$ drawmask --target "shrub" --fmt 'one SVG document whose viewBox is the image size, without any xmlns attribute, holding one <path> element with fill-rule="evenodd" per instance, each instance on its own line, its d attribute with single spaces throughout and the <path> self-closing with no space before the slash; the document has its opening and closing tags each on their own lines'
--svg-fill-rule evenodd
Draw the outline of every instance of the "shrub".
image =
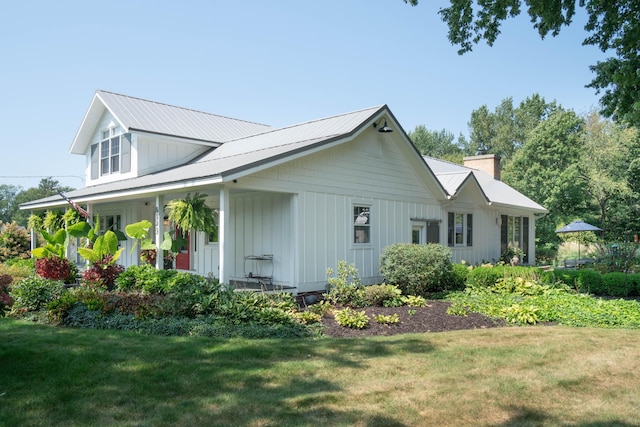
<svg viewBox="0 0 640 427">
<path fill-rule="evenodd" d="M 606 292 L 603 285 L 601 273 L 594 270 L 588 269 L 579 269 L 577 270 L 555 270 L 553 273 L 556 279 L 577 290 L 584 292 L 588 292 L 603 296 Z"/>
<path fill-rule="evenodd" d="M 0 317 L 4 317 L 5 310 L 11 307 L 13 300 L 9 293 L 9 285 L 12 283 L 13 279 L 11 276 L 4 274 L 6 275 L 0 275 Z"/>
<path fill-rule="evenodd" d="M 157 270 L 154 266 L 147 264 L 138 266 L 136 265 L 129 267 L 117 277 L 115 285 L 117 289 L 121 291 L 138 291 L 151 294 L 166 294 L 168 284 L 171 278 L 179 273 L 177 270 Z"/>
<path fill-rule="evenodd" d="M 229 300 L 232 294 L 229 290 L 224 292 L 218 280 L 214 278 L 206 278 L 200 275 L 183 272 L 177 272 L 169 277 L 164 288 L 166 297 L 163 303 L 163 307 L 168 314 L 192 317 L 201 314 L 208 314 L 215 313 L 222 302 Z"/>
<path fill-rule="evenodd" d="M 494 266 L 488 265 L 484 265 L 482 266 L 476 267 L 469 271 L 467 277 L 467 284 L 471 286 L 490 287 L 496 284 L 500 279 L 507 278 L 514 278 L 518 277 L 529 280 L 541 280 L 545 274 L 543 270 L 536 267 L 498 265 Z"/>
<path fill-rule="evenodd" d="M 56 256 L 47 256 L 49 257 L 40 258 L 35 261 L 35 266 L 36 274 L 47 279 L 61 281 L 65 283 L 75 283 L 78 271 L 77 267 L 66 258 L 60 258 Z"/>
<path fill-rule="evenodd" d="M 620 272 L 612 272 L 602 275 L 602 287 L 605 295 L 615 297 L 625 297 L 636 293 L 637 285 L 635 275 L 630 275 Z"/>
<path fill-rule="evenodd" d="M 338 261 L 338 271 L 336 277 L 333 277 L 334 271 L 330 268 L 327 269 L 328 281 L 329 285 L 327 294 L 322 295 L 332 304 L 338 304 L 354 306 L 360 306 L 364 305 L 361 291 L 362 287 L 358 275 L 358 271 L 353 264 L 348 265 L 344 260 Z"/>
<path fill-rule="evenodd" d="M 449 290 L 463 290 L 465 287 L 467 282 L 467 278 L 470 270 L 470 266 L 463 264 L 452 264 L 452 272 L 451 281 L 447 288 Z"/>
<path fill-rule="evenodd" d="M 402 296 L 402 291 L 397 286 L 384 284 L 376 285 L 365 286 L 362 290 L 362 299 L 366 306 L 384 306 L 389 307 L 402 305 L 401 294 Z"/>
<path fill-rule="evenodd" d="M 125 270 L 124 266 L 115 263 L 113 255 L 106 255 L 101 258 L 93 262 L 92 265 L 83 272 L 82 277 L 83 281 L 88 285 L 103 286 L 110 290 L 114 289 L 117 277 Z"/>
<path fill-rule="evenodd" d="M 355 329 L 362 329 L 368 327 L 369 318 L 364 310 L 362 311 L 356 311 L 350 308 L 344 308 L 346 309 L 339 310 L 334 313 L 335 321 L 342 326 Z"/>
<path fill-rule="evenodd" d="M 450 260 L 451 251 L 447 248 L 438 244 L 419 245 L 399 243 L 384 248 L 380 261 L 380 271 L 386 281 L 399 287 L 404 294 L 410 294 L 426 296 L 431 292 L 446 290 L 453 281 L 453 268 Z"/>
<path fill-rule="evenodd" d="M 25 278 L 30 276 L 35 275 L 35 258 L 21 259 L 14 258 L 0 264 L 0 274 L 7 274 L 13 278 L 13 282 L 17 282 Z"/>
<path fill-rule="evenodd" d="M 25 228 L 19 226 L 16 222 L 2 224 L 0 220 L 0 262 L 3 262 L 9 259 L 20 258 L 28 258 L 29 256 L 31 243 L 29 234 Z"/>
<path fill-rule="evenodd" d="M 12 285 L 10 292 L 14 300 L 13 311 L 21 310 L 26 311 L 39 311 L 45 309 L 49 303 L 59 298 L 65 291 L 65 285 L 60 281 L 56 281 L 37 276 L 31 276 L 20 281 Z"/>
</svg>

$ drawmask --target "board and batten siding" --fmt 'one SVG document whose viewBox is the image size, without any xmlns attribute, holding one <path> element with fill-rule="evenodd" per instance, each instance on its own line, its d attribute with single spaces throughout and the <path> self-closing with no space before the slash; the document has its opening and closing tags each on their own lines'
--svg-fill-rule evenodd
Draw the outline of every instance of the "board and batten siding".
<svg viewBox="0 0 640 427">
<path fill-rule="evenodd" d="M 373 137 L 362 137 L 335 147 L 261 171 L 239 180 L 239 185 L 269 191 L 285 191 L 291 193 L 293 219 L 281 227 L 290 229 L 295 237 L 291 280 L 301 292 L 326 289 L 328 267 L 336 271 L 338 261 L 342 260 L 355 265 L 363 282 L 372 283 L 380 281 L 379 262 L 381 251 L 390 244 L 411 241 L 411 218 L 442 219 L 441 206 L 419 176 L 427 173 L 410 146 L 387 143 L 377 134 Z M 353 243 L 353 205 L 366 205 L 371 207 L 371 245 L 357 245 Z M 237 204 L 234 210 L 243 208 Z M 236 252 L 236 260 L 241 253 Z"/>
<path fill-rule="evenodd" d="M 227 242 L 227 253 L 231 255 L 231 278 L 243 278 L 251 267 L 245 264 L 244 257 L 252 255 L 273 255 L 273 283 L 279 285 L 292 286 L 294 258 L 292 232 L 292 195 L 281 193 L 247 192 L 232 195 L 231 200 L 230 238 Z M 268 264 L 262 268 L 272 268 Z"/>
<path fill-rule="evenodd" d="M 210 147 L 173 141 L 167 138 L 154 137 L 147 135 L 133 135 L 137 137 L 137 142 L 136 146 L 138 155 L 137 171 L 140 176 L 183 164 L 207 151 Z"/>
</svg>

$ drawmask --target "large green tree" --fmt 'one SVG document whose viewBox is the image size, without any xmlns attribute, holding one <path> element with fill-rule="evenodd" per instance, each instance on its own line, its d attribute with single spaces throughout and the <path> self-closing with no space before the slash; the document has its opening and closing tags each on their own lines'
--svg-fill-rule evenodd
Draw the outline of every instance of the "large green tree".
<svg viewBox="0 0 640 427">
<path fill-rule="evenodd" d="M 560 109 L 555 102 L 548 102 L 538 94 L 534 94 L 523 101 L 516 107 L 514 107 L 512 98 L 505 98 L 493 112 L 485 105 L 473 111 L 469 122 L 470 136 L 469 149 L 473 152 L 485 152 L 500 155 L 503 168 L 507 165 L 516 152 L 524 145 L 530 133 L 541 121 L 545 120 L 554 112 Z"/>
<path fill-rule="evenodd" d="M 548 214 L 538 220 L 536 232 L 538 238 L 544 242 L 556 242 L 555 228 L 557 224 L 585 211 L 587 199 L 586 183 L 579 178 L 580 143 L 583 125 L 583 120 L 571 111 L 557 110 L 547 119 L 539 123 L 532 131 L 522 148 L 515 153 L 512 160 L 503 171 L 502 177 L 505 182 L 550 210 Z"/>
<path fill-rule="evenodd" d="M 503 21 L 520 15 L 525 8 L 534 29 L 543 38 L 550 34 L 554 36 L 558 35 L 563 27 L 571 24 L 577 7 L 583 7 L 589 19 L 584 28 L 587 34 L 582 44 L 597 46 L 603 52 L 616 55 L 589 67 L 597 75 L 587 86 L 595 89 L 598 94 L 602 93 L 600 101 L 603 114 L 618 121 L 624 121 L 636 125 L 640 124 L 640 75 L 637 71 L 640 67 L 640 2 L 636 0 L 558 0 L 552 1 L 530 0 L 504 0 L 496 1 L 450 0 L 450 5 L 439 10 L 440 15 L 449 28 L 448 37 L 452 44 L 459 46 L 459 54 L 471 51 L 474 45 L 484 40 L 491 47 L 500 34 Z M 419 0 L 403 0 L 407 3 L 417 5 Z"/>
<path fill-rule="evenodd" d="M 456 143 L 454 134 L 444 129 L 440 131 L 429 130 L 423 125 L 418 125 L 414 130 L 408 133 L 409 137 L 421 154 L 428 156 L 446 160 L 456 163 L 462 163 L 462 158 L 465 153 L 465 148 L 467 144 L 464 136 L 460 135 Z"/>
<path fill-rule="evenodd" d="M 628 227 L 635 223 L 629 211 L 633 201 L 637 199 L 637 194 L 628 179 L 630 171 L 630 161 L 640 149 L 637 129 L 616 124 L 603 118 L 598 113 L 591 113 L 584 119 L 585 123 L 581 141 L 581 145 L 579 165 L 579 177 L 585 184 L 585 189 L 594 208 L 593 211 L 598 212 L 599 226 L 606 231 L 610 240 L 628 233 Z"/>
</svg>

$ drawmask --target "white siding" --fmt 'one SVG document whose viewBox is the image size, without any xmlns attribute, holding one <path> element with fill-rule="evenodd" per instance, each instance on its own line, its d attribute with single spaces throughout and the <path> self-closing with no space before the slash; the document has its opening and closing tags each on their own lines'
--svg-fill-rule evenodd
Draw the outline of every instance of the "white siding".
<svg viewBox="0 0 640 427">
<path fill-rule="evenodd" d="M 292 285 L 294 258 L 292 232 L 292 195 L 277 193 L 242 193 L 231 196 L 231 235 L 228 244 L 232 258 L 231 277 L 238 278 L 243 277 L 250 272 L 245 270 L 244 256 L 261 255 L 268 254 L 273 255 L 273 279 L 274 283 L 288 286 Z"/>
<path fill-rule="evenodd" d="M 198 145 L 183 143 L 172 141 L 168 138 L 153 137 L 149 135 L 137 135 L 137 142 L 138 164 L 137 170 L 140 176 L 183 164 L 201 154 L 210 148 Z"/>
<path fill-rule="evenodd" d="M 294 282 L 300 292 L 311 290 L 324 289 L 326 282 L 326 269 L 330 267 L 336 270 L 338 261 L 343 260 L 356 265 L 362 282 L 376 282 L 381 280 L 379 272 L 379 260 L 382 249 L 394 242 L 411 242 L 411 218 L 441 219 L 441 208 L 439 203 L 417 176 L 424 175 L 424 170 L 416 171 L 420 163 L 413 164 L 410 160 L 415 156 L 410 147 L 388 143 L 383 137 L 376 136 L 367 140 L 363 137 L 337 147 L 240 179 L 237 185 L 266 190 L 284 190 L 296 194 L 293 220 L 274 225 L 278 228 L 292 230 L 295 225 L 296 249 L 293 276 L 284 280 Z M 353 244 L 353 204 L 371 205 L 371 244 L 363 246 Z M 253 240 L 253 245 L 259 247 L 268 243 L 260 238 L 236 235 L 236 244 L 244 238 L 244 246 L 248 245 L 247 239 Z M 234 208 L 246 212 L 250 217 L 252 209 L 245 205 L 236 204 Z M 242 254 L 236 249 L 236 259 Z"/>
</svg>

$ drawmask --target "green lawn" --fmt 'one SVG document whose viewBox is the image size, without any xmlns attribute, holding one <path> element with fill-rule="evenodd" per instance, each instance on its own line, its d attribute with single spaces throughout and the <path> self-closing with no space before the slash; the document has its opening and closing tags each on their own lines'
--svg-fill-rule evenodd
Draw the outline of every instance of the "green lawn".
<svg viewBox="0 0 640 427">
<path fill-rule="evenodd" d="M 548 425 L 633 426 L 640 420 L 640 330 L 574 328 L 553 326 L 520 327 L 346 340 L 326 338 L 312 339 L 227 340 L 195 337 L 162 337 L 115 331 L 101 331 L 59 328 L 0 318 L 0 426 L 185 426 L 218 425 L 266 426 L 401 426 L 405 425 L 542 426 Z"/>
</svg>

